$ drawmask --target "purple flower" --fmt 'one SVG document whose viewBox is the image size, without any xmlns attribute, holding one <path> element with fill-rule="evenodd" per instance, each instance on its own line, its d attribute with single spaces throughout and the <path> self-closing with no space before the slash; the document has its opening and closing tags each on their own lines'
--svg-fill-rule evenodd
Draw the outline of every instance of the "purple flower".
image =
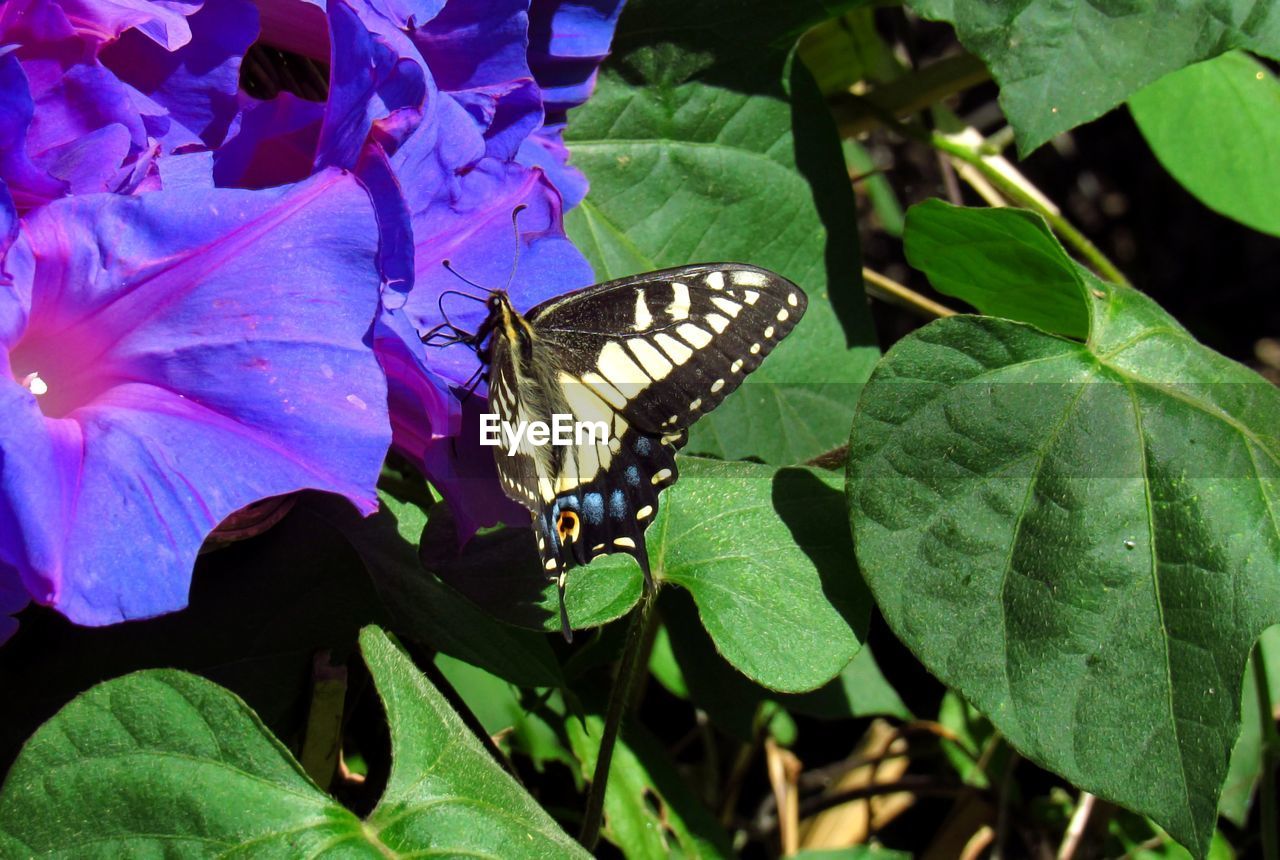
<svg viewBox="0 0 1280 860">
<path fill-rule="evenodd" d="M 486 391 L 461 392 L 479 368 L 473 349 L 424 347 L 419 335 L 441 321 L 441 295 L 467 285 L 442 265 L 491 288 L 506 286 L 522 309 L 592 281 L 590 266 L 564 235 L 562 213 L 587 191 L 561 140 L 566 110 L 588 97 L 623 0 L 293 0 L 8 0 L 0 8 L 0 614 L 36 600 L 88 625 L 153 615 L 184 606 L 194 553 L 218 522 L 246 504 L 306 487 L 341 493 L 369 513 L 379 465 L 389 443 L 419 463 L 454 506 L 463 537 L 494 521 L 524 522 L 525 513 L 502 495 L 475 428 Z M 329 99 L 319 104 L 286 92 L 265 101 L 239 90 L 240 61 L 258 38 L 330 64 Z M 444 305 L 453 324 L 474 329 L 481 307 L 466 301 Z M 0 615 L 0 641 L 13 629 Z"/>
<path fill-rule="evenodd" d="M 20 213 L 68 193 L 129 192 L 159 185 L 158 159 L 175 152 L 216 147 L 225 135 L 238 106 L 236 98 L 240 59 L 258 33 L 256 9 L 249 0 L 216 0 L 203 9 L 200 3 L 157 3 L 122 0 L 9 0 L 0 6 L 0 178 L 6 182 Z"/>
<path fill-rule="evenodd" d="M 585 192 L 585 179 L 566 164 L 559 135 L 568 109 L 588 97 L 598 64 L 607 52 L 622 0 L 540 0 L 531 9 L 527 0 L 454 0 L 425 9 L 395 2 L 356 7 L 334 0 L 329 5 L 333 86 L 318 140 L 316 163 L 351 166 L 368 145 L 384 150 L 412 231 L 412 278 L 400 278 L 405 295 L 383 294 L 388 314 L 380 325 L 376 348 L 387 370 L 395 448 L 420 464 L 450 502 L 465 540 L 480 526 L 500 521 L 523 523 L 528 515 L 503 495 L 496 480 L 491 453 L 478 446 L 478 418 L 486 391 L 481 384 L 470 399 L 460 390 L 475 380 L 479 361 L 471 347 L 423 348 L 418 335 L 442 322 L 441 299 L 446 290 L 472 290 L 459 276 L 493 289 L 509 285 L 514 303 L 523 309 L 593 281 L 592 269 L 563 233 L 563 198 L 553 179 L 564 181 L 575 203 Z M 482 304 L 463 300 L 445 304 L 451 324 L 474 331 L 484 313 Z"/>
<path fill-rule="evenodd" d="M 374 485 L 390 439 L 384 376 L 368 343 L 380 282 L 376 267 L 378 232 L 368 194 L 351 175 L 329 169 L 295 186 L 259 191 L 216 189 L 154 192 L 135 197 L 101 194 L 54 201 L 26 217 L 20 226 L 5 194 L 0 232 L 10 242 L 0 268 L 0 547 L 0 610 L 12 610 L 26 593 L 82 624 L 103 624 L 167 612 L 185 606 L 193 561 L 203 540 L 227 515 L 257 500 L 308 487 L 343 494 L 367 514 L 377 508 Z"/>
</svg>

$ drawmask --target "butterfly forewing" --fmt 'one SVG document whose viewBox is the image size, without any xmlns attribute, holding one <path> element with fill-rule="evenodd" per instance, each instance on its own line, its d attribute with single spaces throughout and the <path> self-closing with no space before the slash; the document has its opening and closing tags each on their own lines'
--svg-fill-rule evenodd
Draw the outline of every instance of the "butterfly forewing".
<svg viewBox="0 0 1280 860">
<path fill-rule="evenodd" d="M 725 399 L 796 324 L 806 309 L 806 299 L 799 287 L 769 271 L 740 264 L 686 266 L 621 279 L 551 300 L 533 309 L 527 316 L 539 338 L 555 347 L 565 376 L 591 389 L 625 416 L 630 425 L 649 434 L 675 436 Z"/>
</svg>

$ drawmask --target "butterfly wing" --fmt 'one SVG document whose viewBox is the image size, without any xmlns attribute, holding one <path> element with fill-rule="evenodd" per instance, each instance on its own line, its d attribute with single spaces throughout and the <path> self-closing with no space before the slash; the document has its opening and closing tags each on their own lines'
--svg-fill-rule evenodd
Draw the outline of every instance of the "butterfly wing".
<svg viewBox="0 0 1280 860">
<path fill-rule="evenodd" d="M 541 340 L 557 347 L 565 374 L 617 411 L 637 430 L 682 444 L 684 431 L 700 417 L 718 406 L 794 327 L 806 311 L 807 299 L 799 287 L 773 272 L 744 264 L 704 264 L 670 269 L 619 279 L 548 301 L 530 311 L 527 318 Z"/>
<path fill-rule="evenodd" d="M 659 491 L 676 480 L 675 450 L 685 441 L 687 428 L 731 393 L 802 317 L 808 301 L 795 284 L 767 270 L 741 264 L 706 264 L 663 270 L 604 283 L 545 302 L 511 325 L 497 327 L 489 373 L 491 407 L 503 422 L 550 421 L 559 413 L 599 427 L 600 433 L 564 446 L 532 446 L 525 439 L 514 452 L 494 451 L 506 494 L 530 509 L 544 570 L 558 579 L 561 595 L 561 621 L 567 639 L 570 631 L 563 601 L 565 569 L 615 551 L 635 556 L 648 581 L 650 576 L 644 533 L 656 515 Z"/>
</svg>

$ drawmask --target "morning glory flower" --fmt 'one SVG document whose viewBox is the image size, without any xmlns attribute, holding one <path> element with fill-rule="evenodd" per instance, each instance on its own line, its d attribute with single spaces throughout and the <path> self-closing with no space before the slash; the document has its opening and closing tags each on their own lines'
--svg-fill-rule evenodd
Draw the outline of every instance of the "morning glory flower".
<svg viewBox="0 0 1280 860">
<path fill-rule="evenodd" d="M 218 0 L 209 4 L 80 0 L 65 5 L 57 0 L 8 0 L 0 5 L 0 177 L 7 185 L 20 213 L 64 195 L 109 191 L 129 193 L 164 186 L 159 162 L 168 154 L 218 147 L 236 113 L 239 61 L 258 33 L 256 7 L 248 0 Z"/>
<path fill-rule="evenodd" d="M 308 488 L 342 494 L 366 514 L 376 510 L 375 483 L 390 440 L 384 375 L 369 345 L 381 279 L 376 266 L 379 235 L 369 195 L 351 174 L 328 169 L 296 185 L 258 191 L 194 188 L 137 195 L 93 194 L 52 201 L 19 221 L 6 193 L 0 207 L 0 416 L 0 610 L 11 611 L 28 596 L 82 624 L 97 625 L 173 611 L 185 606 L 194 559 L 204 539 L 225 517 L 255 501 Z"/>
<path fill-rule="evenodd" d="M 451 324 L 473 332 L 484 316 L 482 303 L 446 298 L 446 291 L 508 287 L 514 303 L 522 309 L 594 281 L 591 267 L 563 233 L 564 199 L 553 178 L 565 180 L 574 203 L 585 193 L 585 179 L 566 164 L 561 135 L 566 111 L 589 96 L 597 66 L 607 52 L 622 0 L 539 0 L 531 9 L 527 0 L 451 0 L 430 14 L 407 5 L 349 6 L 337 0 L 328 5 L 333 86 L 317 145 L 317 163 L 349 165 L 370 145 L 385 153 L 412 230 L 412 276 L 399 279 L 403 296 L 387 291 L 376 345 L 387 369 L 395 449 L 420 465 L 450 503 L 464 540 L 480 526 L 500 521 L 523 524 L 528 515 L 500 491 L 490 451 L 479 446 L 479 417 L 486 389 L 473 385 L 480 364 L 473 348 L 424 348 L 418 336 L 444 321 L 441 302 Z"/>
</svg>

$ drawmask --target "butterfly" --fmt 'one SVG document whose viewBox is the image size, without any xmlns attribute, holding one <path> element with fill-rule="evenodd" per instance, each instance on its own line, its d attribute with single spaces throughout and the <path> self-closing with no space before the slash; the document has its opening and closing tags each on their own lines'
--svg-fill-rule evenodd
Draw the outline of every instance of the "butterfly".
<svg viewBox="0 0 1280 860">
<path fill-rule="evenodd" d="M 797 285 L 771 271 L 740 263 L 690 265 L 620 278 L 553 298 L 521 314 L 503 289 L 490 292 L 485 319 L 474 333 L 458 338 L 476 349 L 489 390 L 489 427 L 504 428 L 493 453 L 504 492 L 529 510 L 543 569 L 557 581 L 562 633 L 573 640 L 565 604 L 566 570 L 607 553 L 626 552 L 638 561 L 648 589 L 654 587 L 643 535 L 657 514 L 659 492 L 677 480 L 676 454 L 693 422 L 720 404 L 796 325 L 806 311 L 807 297 Z M 573 427 L 573 436 L 544 432 L 556 427 Z"/>
</svg>

